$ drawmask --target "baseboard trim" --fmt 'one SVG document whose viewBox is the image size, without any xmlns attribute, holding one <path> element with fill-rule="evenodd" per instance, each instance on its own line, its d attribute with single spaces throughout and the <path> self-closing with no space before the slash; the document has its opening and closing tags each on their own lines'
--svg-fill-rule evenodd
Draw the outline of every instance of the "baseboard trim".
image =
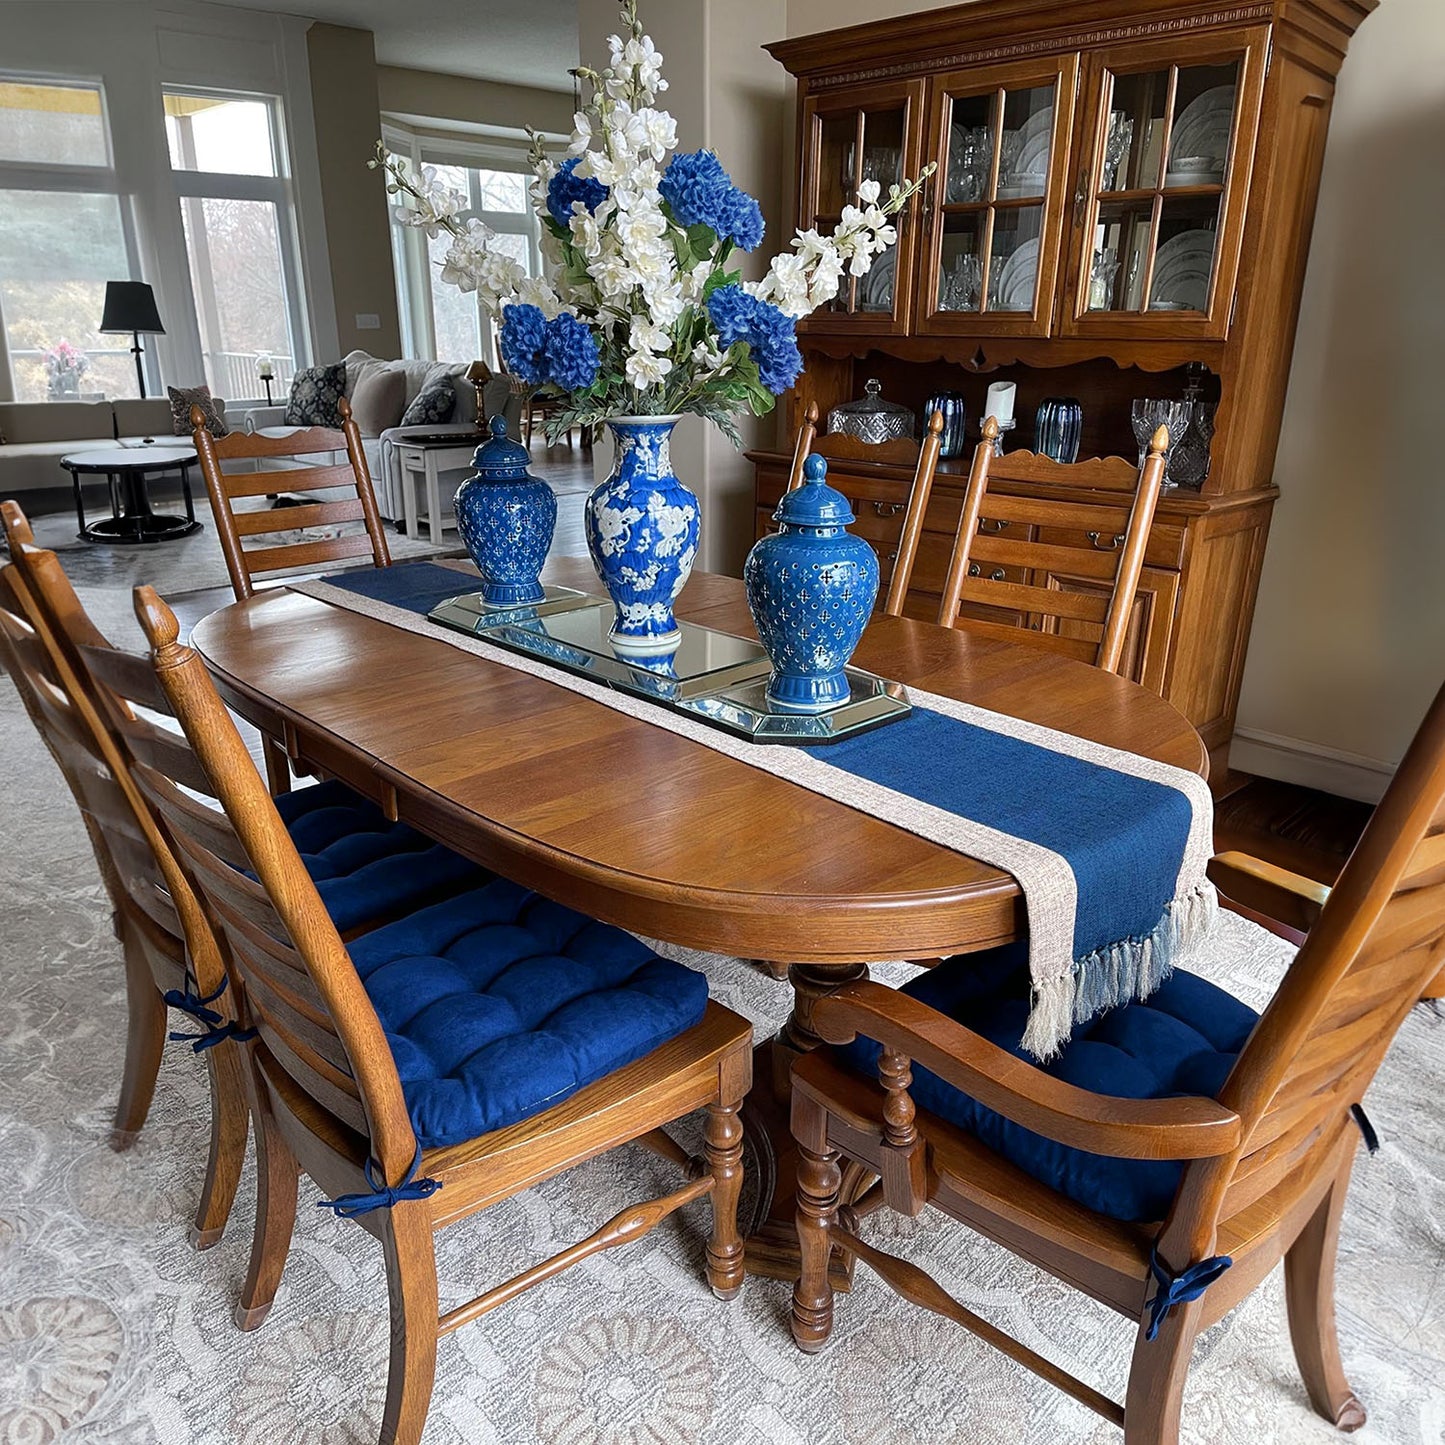
<svg viewBox="0 0 1445 1445">
<path fill-rule="evenodd" d="M 1303 740 L 1242 727 L 1235 732 L 1230 748 L 1230 768 L 1370 803 L 1378 802 L 1394 773 L 1394 766 L 1373 758 Z"/>
</svg>

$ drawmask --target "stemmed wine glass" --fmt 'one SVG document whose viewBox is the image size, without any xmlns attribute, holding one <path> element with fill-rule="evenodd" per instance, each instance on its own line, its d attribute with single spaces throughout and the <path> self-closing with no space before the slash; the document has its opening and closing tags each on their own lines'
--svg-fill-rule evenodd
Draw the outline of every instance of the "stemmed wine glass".
<svg viewBox="0 0 1445 1445">
<path fill-rule="evenodd" d="M 1137 398 L 1131 404 L 1131 421 L 1134 437 L 1139 448 L 1138 465 L 1141 472 L 1148 458 L 1150 444 L 1157 428 L 1162 425 L 1168 429 L 1170 445 L 1165 454 L 1166 477 L 1169 457 L 1175 444 L 1183 435 L 1192 415 L 1193 403 L 1183 400 Z"/>
</svg>

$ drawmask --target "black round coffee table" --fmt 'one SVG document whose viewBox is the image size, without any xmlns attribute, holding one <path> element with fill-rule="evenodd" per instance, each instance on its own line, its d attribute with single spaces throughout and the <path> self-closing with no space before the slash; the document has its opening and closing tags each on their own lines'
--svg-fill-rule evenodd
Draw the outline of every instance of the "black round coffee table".
<svg viewBox="0 0 1445 1445">
<path fill-rule="evenodd" d="M 172 540 L 199 532 L 202 525 L 195 517 L 188 470 L 198 457 L 193 446 L 180 442 L 175 445 L 149 445 L 86 450 L 63 456 L 60 463 L 71 475 L 81 540 L 98 543 L 141 544 Z M 147 475 L 179 471 L 187 516 L 159 515 L 151 509 L 146 486 Z M 104 475 L 109 483 L 112 516 L 87 524 L 80 478 Z"/>
</svg>

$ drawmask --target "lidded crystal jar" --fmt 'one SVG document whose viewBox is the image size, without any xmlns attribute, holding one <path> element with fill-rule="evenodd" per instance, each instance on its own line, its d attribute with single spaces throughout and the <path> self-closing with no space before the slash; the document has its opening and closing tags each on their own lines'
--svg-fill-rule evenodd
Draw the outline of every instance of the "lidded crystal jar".
<svg viewBox="0 0 1445 1445">
<path fill-rule="evenodd" d="M 881 395 L 881 383 L 876 379 L 869 379 L 865 386 L 865 396 L 861 399 L 837 406 L 828 413 L 827 433 L 842 433 L 871 444 L 878 444 L 897 437 L 911 437 L 914 433 L 914 416 L 909 408 L 884 400 Z"/>
</svg>

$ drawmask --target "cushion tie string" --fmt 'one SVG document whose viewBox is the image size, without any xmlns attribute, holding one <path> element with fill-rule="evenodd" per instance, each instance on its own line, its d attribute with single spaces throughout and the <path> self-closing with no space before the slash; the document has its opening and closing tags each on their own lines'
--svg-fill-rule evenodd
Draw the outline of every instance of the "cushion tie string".
<svg viewBox="0 0 1445 1445">
<path fill-rule="evenodd" d="M 1163 1319 L 1174 1306 L 1194 1301 L 1202 1296 L 1210 1285 L 1233 1264 L 1230 1256 L 1214 1256 L 1196 1263 L 1177 1275 L 1173 1274 L 1159 1259 L 1156 1248 L 1151 1249 L 1150 1269 L 1160 1287 L 1149 1304 L 1150 1318 L 1145 1338 L 1150 1341 L 1155 1339 Z"/>
<path fill-rule="evenodd" d="M 219 987 L 210 995 L 199 997 L 188 990 L 168 990 L 163 995 L 163 1000 L 167 1005 L 187 1014 L 204 1026 L 204 1033 L 169 1032 L 168 1039 L 173 1042 L 190 1042 L 194 1052 L 199 1053 L 231 1038 L 243 1042 L 256 1036 L 256 1029 L 243 1029 L 234 1021 L 222 1022 L 222 1015 L 207 1006 L 221 997 L 228 985 L 229 979 L 224 977 Z"/>
<path fill-rule="evenodd" d="M 1360 1131 L 1368 1153 L 1375 1154 L 1380 1149 L 1380 1140 L 1371 1120 L 1361 1105 L 1357 1103 L 1350 1106 L 1350 1111 L 1353 1119 Z"/>
<path fill-rule="evenodd" d="M 421 1162 L 422 1151 L 419 1142 L 413 1161 L 404 1179 L 396 1186 L 386 1186 L 384 1175 L 370 1158 L 365 1163 L 365 1175 L 374 1192 L 345 1195 L 333 1200 L 320 1200 L 315 1207 L 332 1209 L 338 1217 L 349 1219 L 383 1208 L 389 1208 L 400 1202 L 426 1199 L 442 1187 L 442 1181 L 429 1178 L 415 1178 Z"/>
</svg>

